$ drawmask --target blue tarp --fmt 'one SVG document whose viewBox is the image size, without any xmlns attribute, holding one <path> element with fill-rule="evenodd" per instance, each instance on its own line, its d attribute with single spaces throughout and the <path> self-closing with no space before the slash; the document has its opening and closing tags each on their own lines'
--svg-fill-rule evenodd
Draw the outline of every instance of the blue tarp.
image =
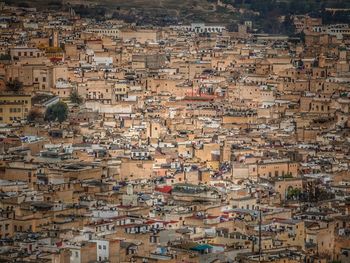
<svg viewBox="0 0 350 263">
<path fill-rule="evenodd" d="M 206 244 L 202 244 L 200 245 L 199 245 L 195 247 L 191 248 L 191 250 L 197 251 L 201 251 L 208 250 L 214 248 L 210 245 Z"/>
</svg>

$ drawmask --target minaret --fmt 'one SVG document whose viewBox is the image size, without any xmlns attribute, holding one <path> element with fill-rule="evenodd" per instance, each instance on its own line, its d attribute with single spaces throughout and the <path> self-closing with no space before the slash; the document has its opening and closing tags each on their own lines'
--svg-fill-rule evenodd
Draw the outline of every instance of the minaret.
<svg viewBox="0 0 350 263">
<path fill-rule="evenodd" d="M 58 30 L 53 30 L 52 33 L 52 47 L 58 48 L 59 46 L 59 34 Z"/>
</svg>

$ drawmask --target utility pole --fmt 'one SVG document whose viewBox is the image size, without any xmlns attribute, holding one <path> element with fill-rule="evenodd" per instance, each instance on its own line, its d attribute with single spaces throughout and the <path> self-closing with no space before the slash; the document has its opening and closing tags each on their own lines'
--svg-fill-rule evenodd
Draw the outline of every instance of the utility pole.
<svg viewBox="0 0 350 263">
<path fill-rule="evenodd" d="M 259 263 L 261 262 L 261 224 L 262 218 L 261 207 L 259 210 Z"/>
</svg>

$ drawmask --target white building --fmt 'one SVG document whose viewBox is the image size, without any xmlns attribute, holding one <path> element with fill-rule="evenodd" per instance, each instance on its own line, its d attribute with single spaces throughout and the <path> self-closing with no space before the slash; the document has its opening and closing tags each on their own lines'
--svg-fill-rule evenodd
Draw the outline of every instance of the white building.
<svg viewBox="0 0 350 263">
<path fill-rule="evenodd" d="M 97 261 L 105 261 L 109 259 L 109 241 L 105 240 L 97 240 L 93 241 L 96 242 L 97 256 Z"/>
<path fill-rule="evenodd" d="M 336 36 L 338 40 L 339 39 L 342 39 L 344 35 L 350 35 L 350 28 L 349 24 L 337 24 L 333 25 L 319 26 L 314 26 L 312 29 L 313 32 L 322 33 L 324 33 L 332 36 Z"/>
<path fill-rule="evenodd" d="M 223 26 L 217 25 L 207 25 L 204 23 L 193 23 L 190 25 L 180 26 L 176 26 L 175 29 L 182 30 L 184 30 L 188 32 L 201 33 L 221 33 L 227 29 Z"/>
<path fill-rule="evenodd" d="M 102 36 L 119 37 L 120 33 L 119 29 L 117 28 L 92 28 L 85 31 L 88 33 L 92 33 Z"/>
<path fill-rule="evenodd" d="M 113 64 L 113 57 L 106 57 L 98 56 L 94 56 L 93 59 L 94 64 L 97 65 L 104 65 L 108 66 Z"/>
</svg>

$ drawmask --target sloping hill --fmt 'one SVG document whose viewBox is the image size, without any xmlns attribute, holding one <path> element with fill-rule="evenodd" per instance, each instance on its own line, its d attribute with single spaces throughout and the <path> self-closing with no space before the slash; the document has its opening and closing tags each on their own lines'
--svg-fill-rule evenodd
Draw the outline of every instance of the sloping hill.
<svg viewBox="0 0 350 263">
<path fill-rule="evenodd" d="M 33 6 L 44 9 L 50 8 L 53 10 L 66 7 L 68 3 L 73 6 L 76 12 L 83 16 L 99 19 L 103 19 L 106 13 L 110 15 L 114 12 L 114 17 L 129 22 L 135 22 L 140 25 L 144 25 L 151 24 L 160 26 L 179 23 L 200 22 L 218 23 L 229 25 L 231 29 L 244 21 L 249 20 L 253 21 L 254 27 L 259 29 L 259 31 L 269 33 L 287 33 L 291 30 L 286 30 L 286 25 L 281 25 L 279 18 L 284 16 L 288 16 L 294 14 L 311 14 L 322 18 L 325 23 L 350 23 L 350 11 L 335 13 L 327 12 L 325 8 L 350 8 L 350 0 L 4 0 L 9 4 Z M 286 21 L 290 24 L 289 20 Z"/>
<path fill-rule="evenodd" d="M 217 0 L 83 0 L 4 0 L 9 4 L 34 7 L 45 9 L 50 8 L 57 10 L 58 7 L 68 4 L 75 7 L 76 12 L 81 11 L 81 6 L 93 6 L 93 8 L 103 8 L 108 11 L 114 11 L 123 14 L 135 15 L 139 18 L 145 18 L 146 20 L 157 19 L 157 17 L 167 17 L 167 19 L 175 19 L 179 21 L 198 21 L 218 23 L 228 23 L 233 19 L 234 15 L 231 10 L 218 6 L 217 5 Z"/>
</svg>

